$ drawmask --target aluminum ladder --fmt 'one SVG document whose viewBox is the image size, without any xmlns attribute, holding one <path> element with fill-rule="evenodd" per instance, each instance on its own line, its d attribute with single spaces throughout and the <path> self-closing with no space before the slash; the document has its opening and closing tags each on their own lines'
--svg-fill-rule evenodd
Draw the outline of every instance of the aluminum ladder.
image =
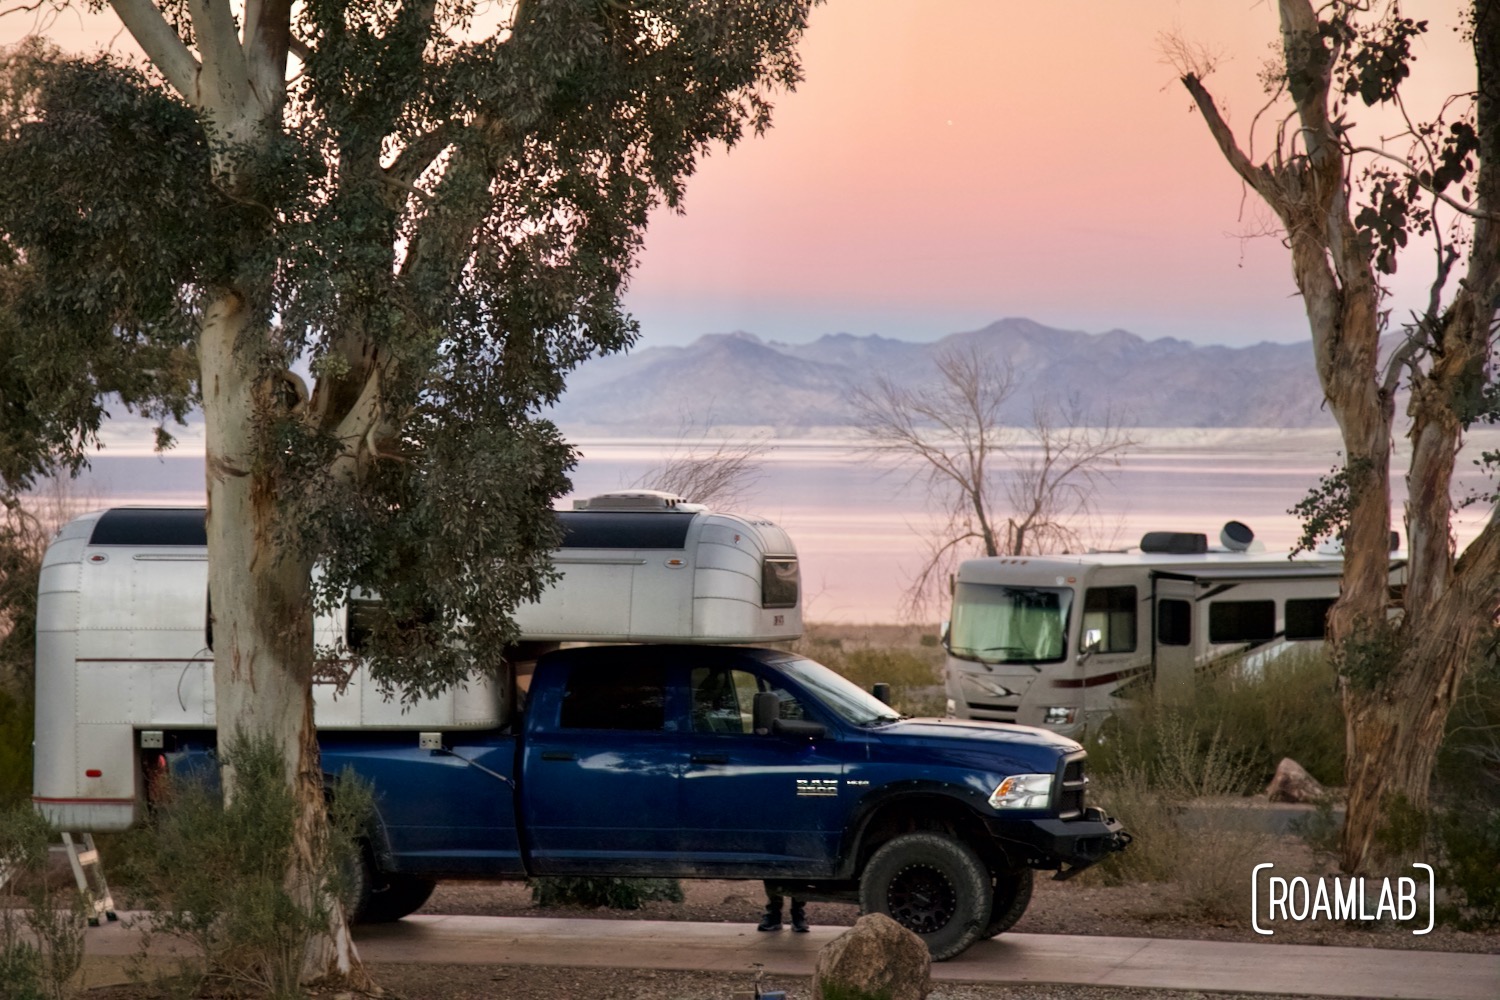
<svg viewBox="0 0 1500 1000">
<path fill-rule="evenodd" d="M 80 893 L 85 903 L 85 912 L 90 926 L 99 926 L 101 915 L 110 922 L 118 919 L 92 834 L 88 832 L 80 833 L 81 845 L 70 832 L 62 831 L 61 837 Z"/>
</svg>

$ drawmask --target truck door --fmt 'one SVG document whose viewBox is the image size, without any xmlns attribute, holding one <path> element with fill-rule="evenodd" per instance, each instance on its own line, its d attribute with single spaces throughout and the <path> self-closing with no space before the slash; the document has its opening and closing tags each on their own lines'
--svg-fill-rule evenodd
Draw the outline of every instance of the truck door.
<svg viewBox="0 0 1500 1000">
<path fill-rule="evenodd" d="M 836 740 L 753 733 L 752 706 L 756 692 L 775 691 L 781 700 L 781 718 L 804 718 L 803 705 L 773 674 L 750 665 L 714 664 L 684 664 L 690 699 L 690 718 L 685 739 L 688 757 L 681 788 L 682 826 L 677 847 L 694 868 L 732 875 L 821 877 L 833 874 L 846 808 L 840 804 L 843 769 Z"/>
<path fill-rule="evenodd" d="M 1153 626 L 1153 661 L 1157 696 L 1172 701 L 1182 701 L 1192 697 L 1196 669 L 1196 650 L 1199 637 L 1194 634 L 1196 626 L 1195 587 L 1192 580 L 1159 576 L 1153 580 L 1154 603 Z"/>
<path fill-rule="evenodd" d="M 678 794 L 683 757 L 679 727 L 668 704 L 667 665 L 644 658 L 613 663 L 609 671 L 571 671 L 558 698 L 528 709 L 549 715 L 529 724 L 523 758 L 522 787 L 532 870 L 540 874 L 585 874 L 593 872 L 621 875 L 675 874 L 680 864 L 673 853 L 678 829 Z"/>
</svg>

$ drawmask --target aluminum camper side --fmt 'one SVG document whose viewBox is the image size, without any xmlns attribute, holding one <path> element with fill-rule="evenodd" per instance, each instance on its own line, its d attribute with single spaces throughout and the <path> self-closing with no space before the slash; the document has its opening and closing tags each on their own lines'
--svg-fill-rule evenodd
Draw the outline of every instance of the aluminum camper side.
<svg viewBox="0 0 1500 1000">
<path fill-rule="evenodd" d="M 1158 535 L 1140 551 L 1040 557 L 998 557 L 964 561 L 957 572 L 946 645 L 945 677 L 949 713 L 957 717 L 1021 723 L 1074 735 L 1112 715 L 1132 692 L 1153 687 L 1165 696 L 1189 691 L 1199 673 L 1238 656 L 1243 669 L 1263 669 L 1280 655 L 1322 644 L 1327 610 L 1338 596 L 1342 559 L 1338 554 L 1289 554 L 1173 543 L 1165 539 L 1203 536 Z M 1392 585 L 1404 581 L 1404 561 L 1393 554 Z"/>
<path fill-rule="evenodd" d="M 796 551 L 787 532 L 766 519 L 711 511 L 654 490 L 602 495 L 580 503 L 576 510 L 559 514 L 565 532 L 562 546 L 552 558 L 562 577 L 535 602 L 517 608 L 516 621 L 526 639 L 544 641 L 748 643 L 786 641 L 801 636 L 800 581 Z"/>
<path fill-rule="evenodd" d="M 140 762 L 164 732 L 213 729 L 216 725 L 207 594 L 207 557 L 202 508 L 121 508 L 84 514 L 65 525 L 44 556 L 38 599 L 34 803 L 57 828 L 105 831 L 128 829 L 138 816 L 143 786 Z M 632 510 L 628 526 L 607 501 L 593 511 L 562 515 L 570 542 L 555 556 L 565 576 L 542 600 L 519 613 L 524 639 L 551 642 L 616 639 L 692 642 L 753 642 L 796 638 L 801 627 L 795 551 L 785 533 L 768 522 L 665 504 Z M 324 730 L 487 730 L 506 724 L 512 711 L 510 679 L 479 678 L 434 697 L 407 703 L 387 699 L 360 667 L 343 687 L 318 683 L 314 689 L 315 723 Z M 353 648 L 347 606 L 315 620 L 315 641 L 320 649 Z"/>
</svg>

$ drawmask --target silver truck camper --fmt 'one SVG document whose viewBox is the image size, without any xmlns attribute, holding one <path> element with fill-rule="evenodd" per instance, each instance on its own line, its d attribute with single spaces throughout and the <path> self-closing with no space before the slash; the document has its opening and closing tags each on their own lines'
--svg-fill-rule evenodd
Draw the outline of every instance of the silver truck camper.
<svg viewBox="0 0 1500 1000">
<path fill-rule="evenodd" d="M 168 731 L 215 728 L 211 634 L 207 597 L 207 555 L 203 508 L 120 508 L 83 514 L 63 527 L 45 554 L 38 595 L 34 803 L 58 830 L 116 831 L 133 825 L 143 802 L 142 764 Z M 713 512 L 663 494 L 638 492 L 594 498 L 560 514 L 566 538 L 553 558 L 563 577 L 537 602 L 517 610 L 524 642 L 607 641 L 739 643 L 792 640 L 802 633 L 797 555 L 786 533 L 766 520 Z M 315 685 L 315 722 L 323 729 L 485 730 L 507 723 L 512 707 L 512 678 L 479 678 L 432 698 L 405 703 L 388 699 L 357 667 L 346 685 Z M 315 620 L 315 642 L 320 649 L 355 649 L 363 595 Z"/>
<path fill-rule="evenodd" d="M 1233 660 L 1243 669 L 1262 670 L 1283 655 L 1322 644 L 1327 612 L 1339 594 L 1343 560 L 1336 548 L 1303 554 L 1267 553 L 1244 524 L 1230 521 L 1214 548 L 1203 533 L 1150 532 L 1134 550 L 1034 557 L 992 557 L 964 561 L 955 577 L 950 622 L 945 634 L 945 676 L 949 715 L 1045 727 L 1073 737 L 1122 708 L 1131 692 L 1152 687 L 1166 695 L 1188 691 L 1200 672 Z M 1391 586 L 1404 583 L 1404 557 L 1392 551 Z"/>
</svg>

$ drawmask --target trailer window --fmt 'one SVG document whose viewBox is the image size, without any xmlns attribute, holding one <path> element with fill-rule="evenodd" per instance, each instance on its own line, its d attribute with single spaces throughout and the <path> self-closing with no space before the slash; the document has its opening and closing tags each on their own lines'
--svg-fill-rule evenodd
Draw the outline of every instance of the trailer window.
<svg viewBox="0 0 1500 1000">
<path fill-rule="evenodd" d="M 1184 646 L 1191 645 L 1192 638 L 1191 617 L 1192 606 L 1188 601 L 1176 599 L 1159 599 L 1157 610 L 1157 644 L 1164 646 Z"/>
<path fill-rule="evenodd" d="M 1084 634 L 1098 633 L 1097 645 L 1093 647 L 1098 653 L 1118 653 L 1135 651 L 1137 643 L 1137 589 L 1131 585 L 1122 587 L 1090 588 L 1086 591 L 1082 626 Z"/>
<path fill-rule="evenodd" d="M 1335 600 L 1334 598 L 1316 598 L 1314 599 L 1288 599 L 1285 605 L 1285 638 L 1289 640 L 1323 640 L 1326 636 L 1326 622 L 1328 612 Z"/>
<path fill-rule="evenodd" d="M 799 599 L 799 579 L 798 564 L 796 558 L 767 558 L 762 561 L 762 607 L 767 608 L 795 608 Z"/>
<path fill-rule="evenodd" d="M 955 590 L 948 648 L 950 654 L 958 658 L 990 663 L 1032 663 L 1055 662 L 1064 658 L 1073 591 L 1066 588 L 1017 587 L 987 584 L 959 583 Z"/>
<path fill-rule="evenodd" d="M 607 673 L 576 670 L 571 672 L 564 692 L 560 721 L 561 728 L 648 731 L 658 731 L 665 728 L 665 666 L 653 663 L 625 663 Z"/>
<path fill-rule="evenodd" d="M 1273 600 L 1251 601 L 1214 601 L 1209 606 L 1209 641 L 1216 644 L 1227 643 L 1260 642 L 1274 638 L 1276 634 L 1275 615 L 1275 604 Z"/>
</svg>

